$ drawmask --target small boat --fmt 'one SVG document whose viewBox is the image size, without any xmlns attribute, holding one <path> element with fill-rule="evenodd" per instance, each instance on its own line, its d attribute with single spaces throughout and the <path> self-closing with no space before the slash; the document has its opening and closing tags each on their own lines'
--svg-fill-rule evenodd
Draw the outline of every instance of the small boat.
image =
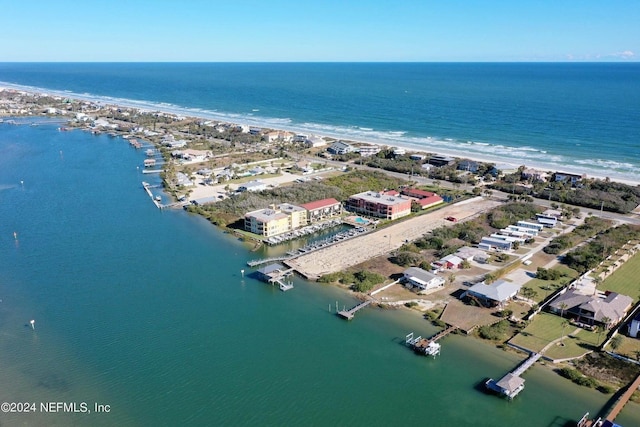
<svg viewBox="0 0 640 427">
<path fill-rule="evenodd" d="M 162 201 L 162 197 L 158 195 L 159 196 L 155 196 L 155 200 L 158 202 L 161 202 Z"/>
</svg>

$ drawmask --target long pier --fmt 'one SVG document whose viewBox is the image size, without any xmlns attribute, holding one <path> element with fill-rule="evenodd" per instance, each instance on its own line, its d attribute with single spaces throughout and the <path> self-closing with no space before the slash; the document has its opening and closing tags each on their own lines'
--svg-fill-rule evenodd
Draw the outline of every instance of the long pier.
<svg viewBox="0 0 640 427">
<path fill-rule="evenodd" d="M 147 193 L 156 207 L 160 209 L 161 207 L 160 203 L 156 200 L 155 199 L 150 189 L 152 187 L 148 183 L 143 181 L 142 184 L 142 185 L 144 189 Z"/>
<path fill-rule="evenodd" d="M 282 257 L 265 258 L 267 259 L 252 260 L 248 261 L 247 264 L 248 266 L 253 267 L 267 263 L 282 261 L 286 261 L 286 260 L 294 258 L 294 256 L 280 256 Z"/>
<path fill-rule="evenodd" d="M 633 394 L 640 386 L 640 375 L 638 375 L 634 382 L 630 384 L 626 390 L 609 413 L 605 418 L 607 420 L 613 423 L 615 419 L 629 400 Z"/>
<path fill-rule="evenodd" d="M 374 301 L 370 299 L 363 302 L 362 302 L 348 310 L 346 310 L 340 311 L 336 314 L 346 320 L 352 320 L 354 317 L 356 312 L 367 306 L 373 302 Z"/>
</svg>

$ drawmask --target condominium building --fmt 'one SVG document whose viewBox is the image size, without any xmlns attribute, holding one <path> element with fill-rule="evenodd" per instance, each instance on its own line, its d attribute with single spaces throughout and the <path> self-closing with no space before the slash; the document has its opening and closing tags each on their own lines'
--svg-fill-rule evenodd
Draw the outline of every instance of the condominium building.
<svg viewBox="0 0 640 427">
<path fill-rule="evenodd" d="M 370 216 L 392 220 L 407 216 L 411 213 L 411 199 L 397 195 L 387 195 L 371 191 L 367 191 L 350 196 L 345 205 L 347 210 Z"/>
</svg>

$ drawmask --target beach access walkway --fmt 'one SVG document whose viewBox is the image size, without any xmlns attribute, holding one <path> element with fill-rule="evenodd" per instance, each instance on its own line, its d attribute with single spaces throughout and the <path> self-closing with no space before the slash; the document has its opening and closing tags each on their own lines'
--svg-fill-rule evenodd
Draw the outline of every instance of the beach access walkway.
<svg viewBox="0 0 640 427">
<path fill-rule="evenodd" d="M 415 240 L 433 229 L 447 224 L 446 217 L 452 216 L 462 221 L 501 204 L 499 201 L 476 197 L 462 202 L 450 205 L 430 213 L 421 215 L 337 244 L 316 251 L 310 254 L 300 256 L 294 259 L 283 261 L 289 266 L 308 279 L 315 280 L 323 275 L 342 270 L 361 263 L 373 258 L 384 255 L 401 247 L 407 241 Z"/>
</svg>

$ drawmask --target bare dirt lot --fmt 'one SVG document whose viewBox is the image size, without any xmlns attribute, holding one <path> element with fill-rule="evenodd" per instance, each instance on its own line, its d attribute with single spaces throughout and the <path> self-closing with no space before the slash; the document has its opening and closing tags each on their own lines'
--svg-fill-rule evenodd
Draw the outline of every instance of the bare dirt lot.
<svg viewBox="0 0 640 427">
<path fill-rule="evenodd" d="M 357 238 L 348 240 L 286 262 L 291 267 L 307 278 L 316 279 L 322 275 L 342 270 L 390 252 L 401 247 L 404 243 L 418 238 L 437 227 L 444 225 L 449 222 L 443 218 L 454 216 L 460 221 L 473 217 L 480 213 L 499 205 L 501 202 L 477 197 L 463 202 L 447 206 L 434 212 L 409 219 L 390 226 L 367 234 Z"/>
</svg>

